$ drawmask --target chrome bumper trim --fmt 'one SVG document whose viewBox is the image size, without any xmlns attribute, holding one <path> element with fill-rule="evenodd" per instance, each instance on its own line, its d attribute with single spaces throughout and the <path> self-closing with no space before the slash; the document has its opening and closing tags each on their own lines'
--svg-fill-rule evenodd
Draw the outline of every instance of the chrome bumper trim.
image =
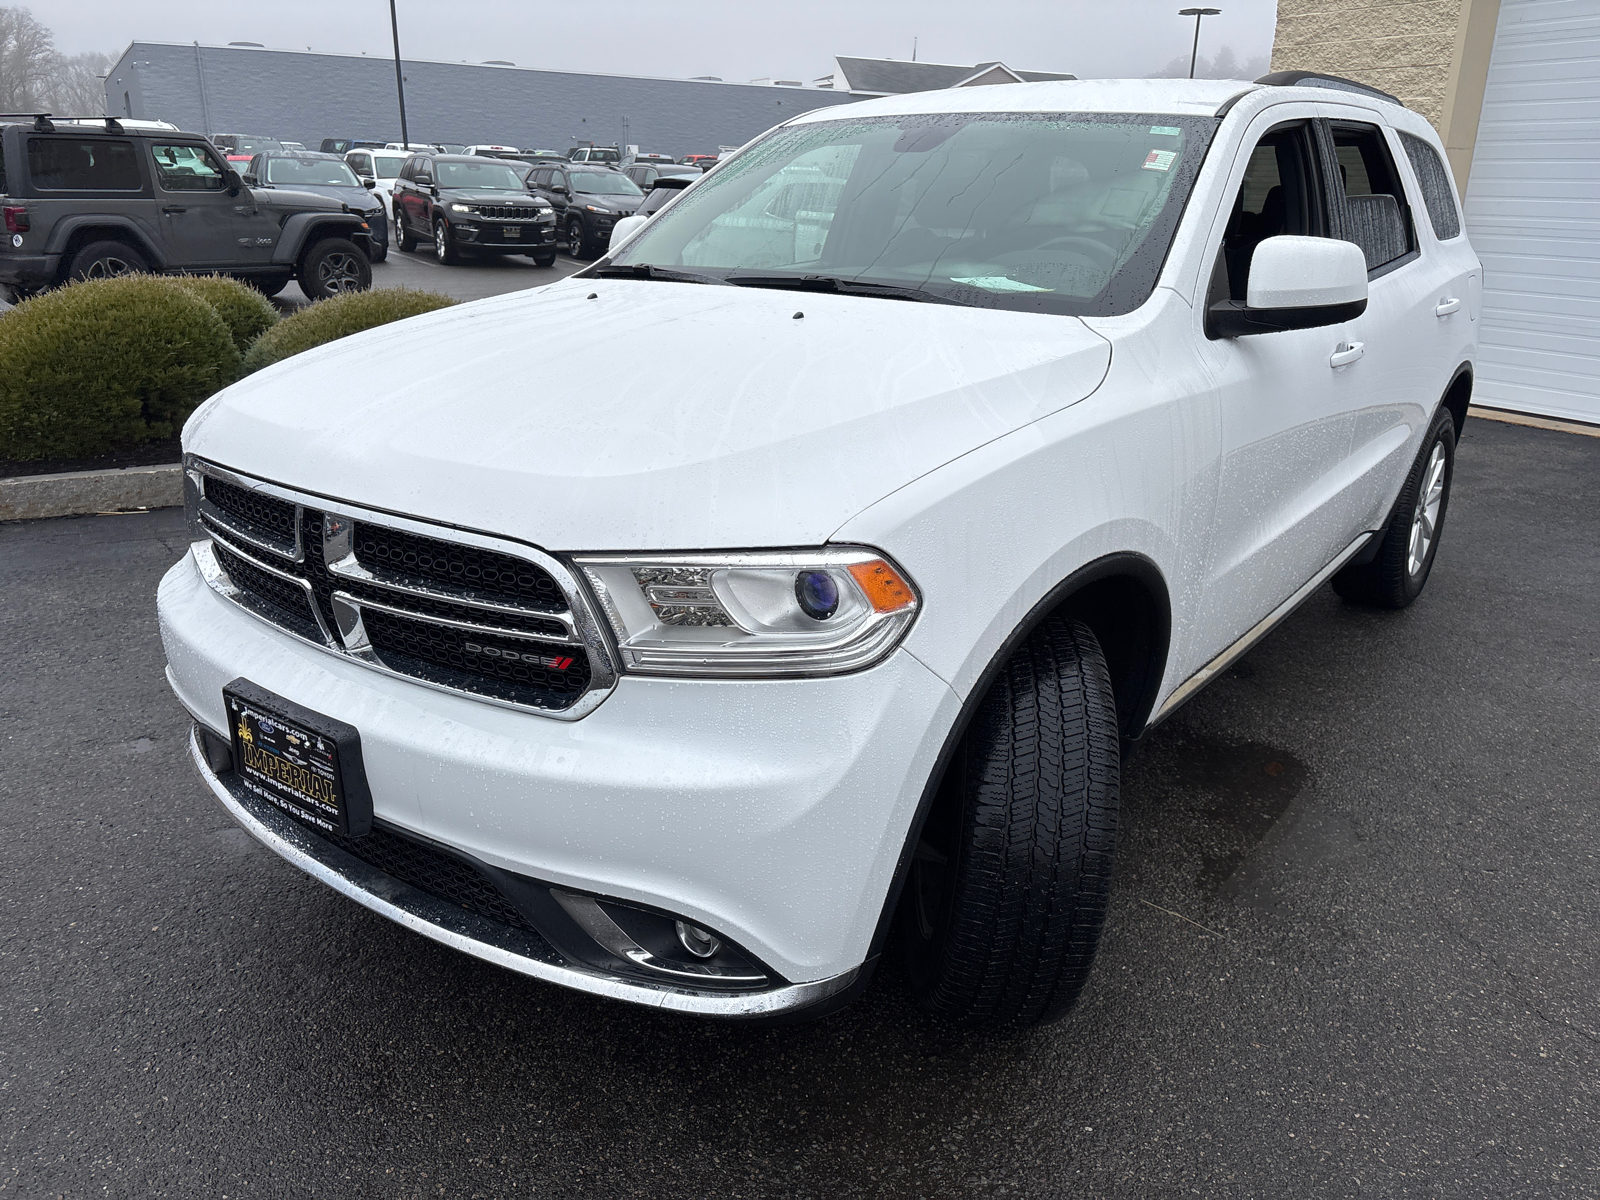
<svg viewBox="0 0 1600 1200">
<path fill-rule="evenodd" d="M 253 837 L 307 874 L 382 916 L 449 947 L 538 980 L 609 998 L 683 1013 L 722 1018 L 760 1018 L 815 1005 L 849 986 L 859 974 L 860 967 L 824 980 L 782 986 L 765 992 L 711 993 L 675 987 L 656 987 L 620 979 L 560 960 L 519 930 L 479 917 L 383 873 L 323 841 L 289 817 L 235 794 L 211 768 L 200 743 L 198 717 L 189 737 L 189 753 L 195 769 L 227 811 Z"/>
</svg>

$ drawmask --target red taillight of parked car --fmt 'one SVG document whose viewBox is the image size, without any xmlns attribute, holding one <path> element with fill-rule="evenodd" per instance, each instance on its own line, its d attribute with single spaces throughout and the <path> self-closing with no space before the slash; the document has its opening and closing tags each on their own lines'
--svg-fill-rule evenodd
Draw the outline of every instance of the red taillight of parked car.
<svg viewBox="0 0 1600 1200">
<path fill-rule="evenodd" d="M 13 234 L 25 232 L 30 229 L 30 221 L 27 209 L 20 206 L 4 206 L 3 213 L 6 231 Z"/>
</svg>

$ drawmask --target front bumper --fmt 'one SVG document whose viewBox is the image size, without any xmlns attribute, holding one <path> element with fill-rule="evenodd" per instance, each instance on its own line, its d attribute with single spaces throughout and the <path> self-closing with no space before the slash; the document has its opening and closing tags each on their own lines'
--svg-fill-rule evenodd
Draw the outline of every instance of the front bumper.
<svg viewBox="0 0 1600 1200">
<path fill-rule="evenodd" d="M 541 224 L 505 222 L 500 223 L 475 219 L 472 223 L 452 222 L 452 230 L 459 244 L 486 249 L 500 249 L 512 251 L 531 251 L 547 247 L 553 250 L 556 244 L 556 228 L 554 223 Z M 505 236 L 505 229 L 514 227 L 520 229 L 520 236 L 509 238 Z"/>
<path fill-rule="evenodd" d="M 710 1015 L 761 1015 L 813 1004 L 848 985 L 867 959 L 928 771 L 959 706 L 952 690 L 903 650 L 868 672 L 826 679 L 775 681 L 688 681 L 626 677 L 598 709 L 577 722 L 555 721 L 391 678 L 287 637 L 210 590 L 187 554 L 163 579 L 159 593 L 161 628 L 174 692 L 201 724 L 214 731 L 226 729 L 221 688 L 237 676 L 358 728 L 376 816 L 382 823 L 542 884 L 669 912 L 724 936 L 770 968 L 783 984 L 774 990 L 703 998 L 675 989 L 647 987 L 515 951 L 504 928 L 491 937 L 394 901 L 393 879 L 375 884 L 360 871 L 307 866 L 312 833 L 275 828 L 276 812 L 243 816 L 213 773 L 207 782 L 245 827 L 281 854 L 362 903 L 438 940 L 532 975 L 587 990 Z"/>
</svg>

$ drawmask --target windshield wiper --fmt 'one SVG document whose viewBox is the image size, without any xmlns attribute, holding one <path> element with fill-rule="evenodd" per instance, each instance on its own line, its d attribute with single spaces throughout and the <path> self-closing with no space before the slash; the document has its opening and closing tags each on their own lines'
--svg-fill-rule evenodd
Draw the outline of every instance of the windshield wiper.
<svg viewBox="0 0 1600 1200">
<path fill-rule="evenodd" d="M 715 276 L 660 267 L 652 264 L 632 264 L 622 265 L 610 264 L 593 271 L 595 277 L 613 277 L 710 284 L 722 284 L 725 280 Z"/>
<path fill-rule="evenodd" d="M 864 281 L 825 275 L 768 275 L 732 273 L 723 281 L 738 286 L 784 289 L 852 295 L 868 295 L 913 301 L 959 305 L 963 302 L 912 287 Z"/>
</svg>

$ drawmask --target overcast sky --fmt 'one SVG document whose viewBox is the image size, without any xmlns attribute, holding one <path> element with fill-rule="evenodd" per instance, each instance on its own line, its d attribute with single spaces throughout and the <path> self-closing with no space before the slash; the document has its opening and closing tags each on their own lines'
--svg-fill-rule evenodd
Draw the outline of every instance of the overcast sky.
<svg viewBox="0 0 1600 1200">
<path fill-rule="evenodd" d="M 920 60 L 960 64 L 999 59 L 1016 68 L 1072 72 L 1084 77 L 1147 76 L 1189 51 L 1194 21 L 1175 15 L 1183 0 L 795 0 L 625 0 L 564 6 L 526 0 L 479 0 L 469 5 L 397 1 L 405 57 L 452 61 L 512 60 L 520 66 L 680 77 L 715 74 L 733 82 L 768 77 L 807 81 L 831 72 L 833 55 L 909 59 L 917 37 Z M 382 0 L 331 3 L 322 0 L 4 0 L 27 6 L 56 33 L 58 48 L 69 53 L 97 50 L 117 55 L 134 39 L 215 44 L 244 39 L 279 48 L 390 55 L 388 5 Z M 1277 0 L 1213 0 L 1223 15 L 1206 19 L 1201 41 L 1202 56 L 1228 44 L 1242 62 L 1270 52 Z"/>
</svg>

